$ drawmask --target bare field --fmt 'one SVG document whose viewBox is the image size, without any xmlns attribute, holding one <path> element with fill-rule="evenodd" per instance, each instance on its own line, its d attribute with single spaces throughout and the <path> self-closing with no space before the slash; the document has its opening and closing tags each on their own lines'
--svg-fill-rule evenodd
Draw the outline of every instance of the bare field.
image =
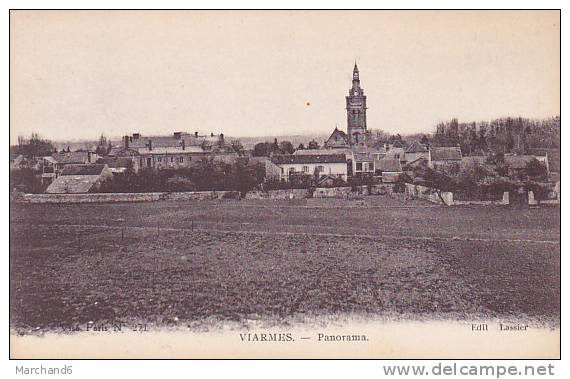
<svg viewBox="0 0 570 379">
<path fill-rule="evenodd" d="M 143 321 L 157 326 L 195 325 L 223 321 L 239 322 L 255 319 L 352 314 L 431 319 L 487 317 L 520 317 L 557 325 L 560 315 L 560 209 L 447 208 L 419 202 L 405 202 L 387 198 L 370 198 L 363 202 L 318 200 L 300 201 L 249 201 L 173 202 L 106 204 L 12 204 L 10 212 L 10 299 L 12 327 L 22 333 L 40 330 L 60 330 L 64 327 L 88 323 Z"/>
</svg>

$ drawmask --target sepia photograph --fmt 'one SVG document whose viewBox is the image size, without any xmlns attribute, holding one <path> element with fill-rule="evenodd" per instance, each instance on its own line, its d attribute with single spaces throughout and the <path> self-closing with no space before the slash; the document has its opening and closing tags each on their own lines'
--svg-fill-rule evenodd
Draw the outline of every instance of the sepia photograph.
<svg viewBox="0 0 570 379">
<path fill-rule="evenodd" d="M 9 10 L 9 348 L 13 359 L 559 359 L 561 331 L 561 10 Z"/>
</svg>

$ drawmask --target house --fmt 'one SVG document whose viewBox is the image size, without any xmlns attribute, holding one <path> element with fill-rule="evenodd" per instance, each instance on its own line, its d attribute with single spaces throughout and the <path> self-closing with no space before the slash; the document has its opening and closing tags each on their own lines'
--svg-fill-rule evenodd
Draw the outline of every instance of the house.
<svg viewBox="0 0 570 379">
<path fill-rule="evenodd" d="M 373 175 L 375 171 L 375 165 L 374 167 L 375 158 L 371 151 L 353 151 L 353 175 L 358 176 Z"/>
<path fill-rule="evenodd" d="M 392 145 L 387 145 L 385 151 L 386 151 L 385 156 L 385 158 L 394 159 L 398 159 L 402 164 L 406 162 L 405 148 L 401 147 L 395 147 Z"/>
<path fill-rule="evenodd" d="M 196 133 L 192 135 L 185 133 L 177 132 L 172 136 L 163 136 L 142 138 L 138 133 L 123 138 L 123 147 L 119 149 L 112 149 L 110 155 L 118 157 L 125 157 L 132 160 L 132 166 L 135 172 L 142 168 L 171 169 L 188 168 L 204 158 L 227 163 L 234 163 L 239 155 L 229 146 L 224 143 L 223 134 L 217 136 L 201 136 Z"/>
<path fill-rule="evenodd" d="M 316 175 L 319 177 L 326 175 L 332 176 L 346 181 L 348 176 L 347 163 L 347 159 L 345 154 L 330 154 L 318 155 L 314 154 L 306 155 L 295 154 L 291 155 L 276 155 L 266 160 L 266 178 L 276 180 L 285 181 L 289 181 L 290 177 L 296 175 Z"/>
<path fill-rule="evenodd" d="M 89 151 L 76 151 L 72 152 L 65 152 L 55 153 L 50 156 L 43 158 L 43 166 L 44 164 L 43 172 L 53 174 L 53 178 L 57 178 L 65 167 L 69 165 L 82 165 L 95 163 L 99 157 L 97 154 Z"/>
<path fill-rule="evenodd" d="M 328 175 L 322 175 L 318 180 L 316 184 L 317 187 L 331 187 L 338 186 L 339 184 L 339 178 L 334 176 Z"/>
<path fill-rule="evenodd" d="M 102 164 L 106 164 L 109 168 L 109 169 L 113 174 L 126 172 L 129 168 L 133 169 L 133 161 L 127 157 L 114 157 L 109 156 L 98 159 L 97 163 Z"/>
<path fill-rule="evenodd" d="M 404 151 L 404 157 L 406 162 L 413 162 L 419 159 L 419 158 L 423 158 L 428 159 L 429 157 L 429 153 L 428 148 L 424 145 L 416 141 L 415 140 L 412 144 L 407 147 Z"/>
<path fill-rule="evenodd" d="M 516 178 L 520 178 L 526 176 L 525 170 L 526 170 L 528 164 L 535 159 L 542 163 L 546 168 L 547 175 L 549 175 L 549 167 L 548 156 L 521 155 L 504 154 L 504 161 L 508 168 L 508 173 L 509 177 Z"/>
<path fill-rule="evenodd" d="M 429 155 L 428 164 L 430 168 L 434 169 L 439 167 L 442 168 L 459 167 L 462 161 L 462 155 L 460 147 L 431 147 L 429 151 Z"/>
<path fill-rule="evenodd" d="M 53 194 L 60 193 L 84 193 L 93 192 L 100 188 L 101 184 L 113 176 L 112 172 L 106 164 L 79 164 L 77 165 L 71 165 L 64 167 L 60 174 L 48 187 L 45 192 Z"/>
<path fill-rule="evenodd" d="M 330 149 L 339 149 L 337 148 L 345 149 L 350 146 L 349 139 L 348 135 L 344 132 L 335 127 L 334 131 L 331 134 L 324 144 L 325 148 Z"/>
<path fill-rule="evenodd" d="M 375 160 L 375 175 L 382 177 L 382 182 L 396 182 L 400 176 L 403 172 L 400 160 L 391 158 L 383 158 L 385 159 Z"/>
<path fill-rule="evenodd" d="M 42 172 L 41 177 L 42 183 L 47 184 L 45 183 L 50 183 L 57 177 L 57 173 L 56 168 L 58 164 L 57 160 L 55 160 L 52 156 L 42 157 Z"/>
</svg>

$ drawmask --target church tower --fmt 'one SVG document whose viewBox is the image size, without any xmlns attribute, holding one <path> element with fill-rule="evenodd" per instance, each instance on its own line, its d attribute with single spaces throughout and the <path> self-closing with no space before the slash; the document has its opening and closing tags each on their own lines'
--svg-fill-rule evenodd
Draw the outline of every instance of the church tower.
<svg viewBox="0 0 570 379">
<path fill-rule="evenodd" d="M 363 90 L 360 86 L 359 72 L 355 61 L 353 72 L 352 87 L 349 91 L 349 96 L 346 97 L 347 123 L 347 132 L 350 145 L 364 145 L 366 141 L 365 142 L 367 128 L 366 119 L 366 96 L 364 96 Z"/>
</svg>

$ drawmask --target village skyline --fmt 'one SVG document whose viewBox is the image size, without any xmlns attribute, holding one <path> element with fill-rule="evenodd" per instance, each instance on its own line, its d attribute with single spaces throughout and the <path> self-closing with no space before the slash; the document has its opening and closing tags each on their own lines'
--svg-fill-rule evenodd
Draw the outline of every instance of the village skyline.
<svg viewBox="0 0 570 379">
<path fill-rule="evenodd" d="M 249 137 L 305 135 L 327 135 L 333 127 L 346 128 L 344 98 L 349 87 L 352 63 L 358 61 L 368 98 L 368 128 L 395 134 L 431 133 L 437 123 L 454 118 L 467 121 L 481 121 L 508 116 L 541 119 L 559 115 L 559 21 L 557 12 L 437 12 L 350 12 L 341 15 L 334 12 L 240 12 L 239 16 L 222 12 L 137 13 L 135 17 L 127 12 L 87 14 L 76 12 L 72 18 L 52 11 L 39 17 L 33 11 L 11 12 L 11 143 L 34 132 L 55 141 L 92 140 L 103 134 L 110 137 L 139 132 L 145 135 L 159 135 L 176 130 L 222 133 L 236 138 Z M 266 30 L 267 36 L 260 36 L 258 30 Z"/>
</svg>

